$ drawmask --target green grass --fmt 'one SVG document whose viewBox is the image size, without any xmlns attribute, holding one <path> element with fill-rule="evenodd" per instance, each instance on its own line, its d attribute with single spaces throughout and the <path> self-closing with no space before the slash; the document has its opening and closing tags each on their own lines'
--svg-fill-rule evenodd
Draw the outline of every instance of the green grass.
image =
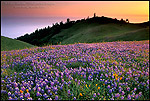
<svg viewBox="0 0 150 101">
<path fill-rule="evenodd" d="M 100 42 L 107 41 L 105 42 L 112 41 L 116 41 L 120 40 L 125 41 L 144 40 L 148 40 L 149 38 L 149 27 L 143 27 L 136 24 L 113 24 L 115 23 L 103 24 L 93 23 L 89 24 L 89 23 L 84 22 L 82 23 L 78 23 L 67 29 L 64 29 L 59 33 L 53 36 L 51 39 L 58 42 L 59 44 L 61 41 L 61 44 L 72 44 L 80 42 L 81 43 L 85 43 Z"/>
<path fill-rule="evenodd" d="M 16 50 L 22 49 L 36 47 L 32 45 L 25 42 L 23 42 L 18 40 L 12 39 L 7 37 L 1 36 L 1 51 L 5 51 Z"/>
</svg>

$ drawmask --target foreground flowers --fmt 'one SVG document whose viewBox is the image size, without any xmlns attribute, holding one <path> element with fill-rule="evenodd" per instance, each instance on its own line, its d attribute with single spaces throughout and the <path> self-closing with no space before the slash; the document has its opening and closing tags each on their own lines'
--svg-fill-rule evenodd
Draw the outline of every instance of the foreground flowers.
<svg viewBox="0 0 150 101">
<path fill-rule="evenodd" d="M 141 99 L 145 100 L 149 99 L 149 41 L 129 41 L 125 42 L 109 42 L 86 44 L 60 45 L 56 45 L 29 49 L 9 51 L 5 51 L 1 52 L 1 94 L 2 92 L 1 100 L 57 100 L 66 100 L 64 99 L 73 100 L 81 100 L 86 99 L 91 100 L 117 100 L 121 99 L 130 100 Z"/>
</svg>

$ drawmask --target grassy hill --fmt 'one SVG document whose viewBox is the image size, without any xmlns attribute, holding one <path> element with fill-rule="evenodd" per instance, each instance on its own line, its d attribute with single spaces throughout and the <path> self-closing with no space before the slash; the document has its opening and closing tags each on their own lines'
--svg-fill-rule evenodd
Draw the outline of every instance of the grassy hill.
<svg viewBox="0 0 150 101">
<path fill-rule="evenodd" d="M 102 16 L 103 17 L 95 17 L 87 19 L 82 19 L 80 20 L 67 22 L 63 24 L 63 23 L 57 24 L 59 23 L 54 24 L 51 28 L 49 27 L 42 29 L 37 30 L 29 35 L 30 34 L 27 34 L 16 39 L 27 42 L 31 44 L 40 46 L 44 45 L 53 44 L 73 44 L 78 42 L 83 43 L 101 42 L 104 41 L 108 42 L 109 41 L 116 41 L 120 40 L 125 41 L 131 41 L 138 40 L 136 41 L 143 40 L 148 40 L 149 38 L 149 22 L 139 23 L 137 24 L 129 23 L 122 19 L 123 20 L 119 20 Z"/>
<path fill-rule="evenodd" d="M 78 42 L 84 43 L 82 42 L 90 43 L 94 42 L 111 41 L 115 41 L 122 40 L 126 41 L 139 40 L 148 40 L 149 38 L 149 27 L 142 27 L 138 25 L 130 24 L 116 24 L 112 23 L 99 25 L 100 24 L 93 24 L 79 23 L 75 25 L 68 29 L 66 29 L 62 30 L 59 34 L 54 35 L 51 39 L 52 40 L 58 41 L 62 43 L 60 44 L 72 44 Z"/>
<path fill-rule="evenodd" d="M 1 51 L 4 51 L 15 50 L 27 48 L 35 47 L 35 46 L 28 43 L 17 40 L 13 39 L 7 37 L 1 36 Z"/>
</svg>

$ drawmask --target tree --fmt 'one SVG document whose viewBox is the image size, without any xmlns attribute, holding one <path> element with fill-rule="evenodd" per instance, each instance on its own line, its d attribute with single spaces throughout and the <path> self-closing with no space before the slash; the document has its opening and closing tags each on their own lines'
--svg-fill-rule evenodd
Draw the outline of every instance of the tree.
<svg viewBox="0 0 150 101">
<path fill-rule="evenodd" d="M 49 29 L 50 29 L 50 26 L 46 27 Z"/>
<path fill-rule="evenodd" d="M 130 20 L 126 19 L 126 22 L 129 23 L 129 21 Z"/>
<path fill-rule="evenodd" d="M 122 17 L 120 21 L 123 22 L 124 20 L 123 21 Z"/>
<path fill-rule="evenodd" d="M 67 23 L 71 22 L 70 21 L 69 17 L 67 20 Z"/>
<path fill-rule="evenodd" d="M 94 17 L 96 17 L 96 13 L 94 13 Z"/>
<path fill-rule="evenodd" d="M 60 25 L 63 25 L 63 21 L 62 22 L 61 20 Z"/>
<path fill-rule="evenodd" d="M 121 18 L 120 22 L 122 23 L 126 23 L 126 21 Z"/>
<path fill-rule="evenodd" d="M 89 16 L 86 18 L 89 19 Z"/>
</svg>

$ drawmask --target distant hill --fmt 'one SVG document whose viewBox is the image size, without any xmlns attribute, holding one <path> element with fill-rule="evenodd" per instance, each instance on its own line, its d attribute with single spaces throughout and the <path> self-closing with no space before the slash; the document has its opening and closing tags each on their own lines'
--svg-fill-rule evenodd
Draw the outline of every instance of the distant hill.
<svg viewBox="0 0 150 101">
<path fill-rule="evenodd" d="M 21 49 L 34 47 L 35 46 L 28 43 L 17 40 L 13 39 L 7 37 L 1 36 L 1 51 L 5 51 L 16 50 Z"/>
<path fill-rule="evenodd" d="M 138 24 L 129 23 L 129 21 L 127 20 L 122 20 L 124 19 L 119 20 L 102 16 L 103 17 L 95 17 L 84 19 L 79 20 L 75 21 L 71 21 L 68 18 L 66 23 L 60 22 L 55 24 L 51 27 L 46 27 L 43 29 L 36 30 L 36 31 L 30 34 L 26 34 L 23 36 L 17 38 L 17 40 L 19 40 L 27 42 L 31 44 L 40 46 L 48 44 L 60 44 L 61 41 L 61 44 L 71 44 L 79 42 L 83 43 L 84 42 L 89 43 L 93 42 L 112 41 L 116 41 L 121 40 L 125 41 L 140 40 L 148 40 L 149 38 L 149 22 L 146 22 Z"/>
</svg>

